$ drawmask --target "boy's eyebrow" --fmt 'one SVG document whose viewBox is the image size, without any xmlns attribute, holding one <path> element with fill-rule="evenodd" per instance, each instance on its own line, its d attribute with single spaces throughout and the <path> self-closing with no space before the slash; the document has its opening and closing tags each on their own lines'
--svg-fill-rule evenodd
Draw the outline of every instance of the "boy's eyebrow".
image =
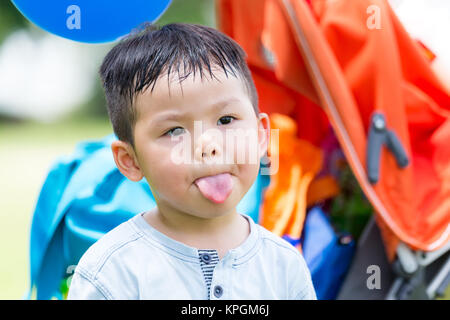
<svg viewBox="0 0 450 320">
<path fill-rule="evenodd" d="M 157 123 L 170 120 L 176 121 L 180 119 L 185 117 L 185 115 L 191 112 L 184 113 L 180 113 L 175 111 L 169 111 L 156 116 L 152 121 L 153 123 Z M 233 103 L 238 102 L 240 102 L 240 100 L 235 98 L 230 98 L 232 99 L 223 100 L 216 103 L 211 106 L 210 109 L 211 112 L 215 112 L 221 109 L 225 108 Z"/>
</svg>

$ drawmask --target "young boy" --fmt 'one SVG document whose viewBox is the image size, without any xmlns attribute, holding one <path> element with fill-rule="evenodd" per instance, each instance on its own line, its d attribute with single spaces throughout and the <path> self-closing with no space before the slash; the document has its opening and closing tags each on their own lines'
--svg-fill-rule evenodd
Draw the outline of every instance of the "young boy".
<svg viewBox="0 0 450 320">
<path fill-rule="evenodd" d="M 108 233 L 87 250 L 79 262 L 70 286 L 68 299 L 317 299 L 305 261 L 297 249 L 254 222 L 248 215 L 236 212 L 237 205 L 255 181 L 260 168 L 260 158 L 266 153 L 270 128 L 268 115 L 258 112 L 257 94 L 241 47 L 230 38 L 214 29 L 197 25 L 171 24 L 160 28 L 150 27 L 121 41 L 106 56 L 100 70 L 113 129 L 118 138 L 111 146 L 115 162 L 122 174 L 132 181 L 139 181 L 145 177 L 157 203 L 155 209 L 137 215 Z M 229 137 L 239 138 L 237 143 L 229 143 Z M 250 159 L 252 149 L 256 155 L 256 162 Z"/>
</svg>

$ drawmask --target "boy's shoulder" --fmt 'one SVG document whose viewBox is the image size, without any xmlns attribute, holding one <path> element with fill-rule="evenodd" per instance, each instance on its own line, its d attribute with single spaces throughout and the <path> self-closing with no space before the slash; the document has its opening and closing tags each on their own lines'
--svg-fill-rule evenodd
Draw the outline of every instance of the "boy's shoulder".
<svg viewBox="0 0 450 320">
<path fill-rule="evenodd" d="M 130 249 L 134 243 L 142 237 L 142 233 L 132 226 L 133 217 L 117 226 L 108 232 L 88 248 L 81 258 L 77 266 L 78 271 L 81 271 L 91 278 L 95 278 L 107 262 L 114 256 L 120 256 L 120 253 Z"/>
<path fill-rule="evenodd" d="M 284 278 L 289 279 L 288 281 L 291 287 L 290 289 L 289 299 L 316 299 L 316 296 L 309 269 L 303 256 L 299 250 L 286 240 L 278 236 L 260 225 L 258 225 L 262 250 L 261 254 L 264 256 L 263 260 L 267 268 L 272 268 L 273 273 L 279 276 L 279 279 Z"/>
<path fill-rule="evenodd" d="M 273 233 L 262 226 L 258 224 L 257 225 L 259 236 L 259 241 L 261 242 L 261 246 L 262 254 L 268 259 L 275 259 L 279 261 L 283 261 L 284 267 L 290 269 L 290 268 L 299 269 L 297 268 L 308 270 L 306 262 L 303 256 L 299 250 L 286 240 Z"/>
<path fill-rule="evenodd" d="M 301 255 L 298 249 L 297 249 L 290 243 L 286 240 L 280 237 L 268 230 L 264 227 L 258 224 L 257 223 L 257 227 L 259 231 L 260 236 L 260 240 L 266 247 L 275 249 L 276 250 L 282 250 L 280 251 L 287 255 L 292 255 L 296 257 Z"/>
</svg>

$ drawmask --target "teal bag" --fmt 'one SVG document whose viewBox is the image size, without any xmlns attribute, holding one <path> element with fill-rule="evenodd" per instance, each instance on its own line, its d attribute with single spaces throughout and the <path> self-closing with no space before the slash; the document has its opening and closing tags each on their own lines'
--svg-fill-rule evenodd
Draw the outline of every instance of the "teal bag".
<svg viewBox="0 0 450 320">
<path fill-rule="evenodd" d="M 62 298 L 60 287 L 61 281 L 71 275 L 80 258 L 91 245 L 107 232 L 137 214 L 154 208 L 156 204 L 145 178 L 138 182 L 133 182 L 122 175 L 115 165 L 110 147 L 111 143 L 117 138 L 112 134 L 100 140 L 79 143 L 71 156 L 58 158 L 51 168 L 41 190 L 32 219 L 30 238 L 30 287 L 26 297 L 31 298 L 31 293 L 34 288 L 38 299 Z M 237 210 L 248 215 L 257 223 L 263 190 L 270 182 L 269 176 L 259 174 L 253 185 L 238 205 Z"/>
</svg>

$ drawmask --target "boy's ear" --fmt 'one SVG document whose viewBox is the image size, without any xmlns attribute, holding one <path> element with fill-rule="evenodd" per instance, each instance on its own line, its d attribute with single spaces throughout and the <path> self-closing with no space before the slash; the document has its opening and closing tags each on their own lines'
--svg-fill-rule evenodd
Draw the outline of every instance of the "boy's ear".
<svg viewBox="0 0 450 320">
<path fill-rule="evenodd" d="M 125 176 L 132 181 L 136 182 L 140 181 L 143 177 L 143 173 L 142 173 L 134 150 L 130 144 L 120 140 L 116 140 L 111 143 L 111 148 L 116 165 L 120 172 Z"/>
<path fill-rule="evenodd" d="M 269 140 L 270 136 L 270 123 L 269 116 L 265 113 L 259 113 L 258 118 L 258 145 L 260 158 L 264 156 L 266 153 L 268 149 Z"/>
</svg>

